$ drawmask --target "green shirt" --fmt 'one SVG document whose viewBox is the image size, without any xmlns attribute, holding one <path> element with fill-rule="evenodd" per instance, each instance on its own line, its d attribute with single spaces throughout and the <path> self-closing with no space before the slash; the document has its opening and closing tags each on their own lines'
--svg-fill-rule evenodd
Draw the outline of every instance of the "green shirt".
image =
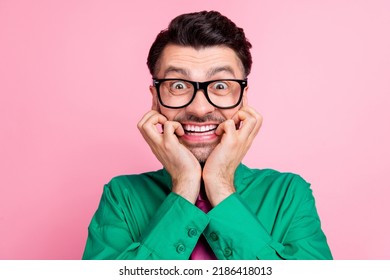
<svg viewBox="0 0 390 280">
<path fill-rule="evenodd" d="M 198 240 L 200 235 L 204 235 L 218 259 L 227 260 L 276 259 L 333 259 L 321 227 L 310 185 L 299 176 L 291 173 L 282 173 L 268 169 L 263 170 L 251 169 L 242 164 L 236 170 L 234 182 L 237 192 L 228 197 L 206 214 L 187 200 L 171 191 L 171 177 L 165 169 L 153 172 L 115 177 L 106 185 L 98 208 L 91 221 L 83 259 L 122 259 L 137 260 L 188 259 Z"/>
</svg>

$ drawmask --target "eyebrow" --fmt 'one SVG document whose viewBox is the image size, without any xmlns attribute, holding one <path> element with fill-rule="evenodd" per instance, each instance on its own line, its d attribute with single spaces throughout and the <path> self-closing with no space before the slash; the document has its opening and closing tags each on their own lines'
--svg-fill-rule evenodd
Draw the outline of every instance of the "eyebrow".
<svg viewBox="0 0 390 280">
<path fill-rule="evenodd" d="M 210 78 L 215 75 L 221 72 L 226 72 L 230 73 L 234 78 L 235 76 L 235 74 L 233 68 L 229 66 L 220 66 L 222 67 L 211 68 L 211 69 L 207 71 L 206 76 L 208 78 Z M 189 78 L 191 77 L 190 72 L 186 69 L 173 66 L 169 66 L 164 72 L 164 77 L 165 77 L 170 73 L 177 73 Z"/>
<path fill-rule="evenodd" d="M 183 75 L 187 77 L 190 77 L 190 74 L 188 70 L 183 68 L 173 67 L 175 66 L 169 66 L 164 72 L 164 77 L 166 77 L 169 73 L 173 72 L 174 73 L 178 73 Z"/>
<path fill-rule="evenodd" d="M 210 78 L 215 75 L 221 72 L 226 72 L 230 73 L 234 78 L 235 76 L 235 74 L 233 68 L 229 66 L 221 66 L 223 67 L 218 67 L 210 69 L 207 73 L 206 75 L 209 79 Z"/>
</svg>

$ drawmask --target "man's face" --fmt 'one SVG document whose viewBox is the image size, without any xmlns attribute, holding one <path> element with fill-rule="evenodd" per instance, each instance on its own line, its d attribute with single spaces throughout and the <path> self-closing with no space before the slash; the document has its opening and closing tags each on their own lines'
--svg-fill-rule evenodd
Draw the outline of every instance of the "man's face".
<svg viewBox="0 0 390 280">
<path fill-rule="evenodd" d="M 168 45 L 164 50 L 158 63 L 157 68 L 156 78 L 161 79 L 175 78 L 199 82 L 203 82 L 211 80 L 228 79 L 244 79 L 244 73 L 241 61 L 232 49 L 225 47 L 218 46 L 202 48 L 198 50 L 191 47 L 186 47 L 174 45 Z M 201 90 L 197 92 L 193 101 L 186 107 L 179 109 L 172 109 L 161 106 L 159 103 L 155 86 L 150 88 L 153 96 L 153 102 L 152 109 L 157 110 L 169 120 L 180 122 L 185 131 L 185 135 L 179 137 L 179 141 L 192 152 L 199 162 L 205 162 L 209 155 L 220 141 L 222 137 L 215 135 L 215 130 L 219 124 L 226 120 L 231 118 L 241 107 L 246 105 L 247 101 L 247 88 L 245 88 L 242 103 L 236 107 L 231 109 L 219 109 L 210 104 Z"/>
</svg>

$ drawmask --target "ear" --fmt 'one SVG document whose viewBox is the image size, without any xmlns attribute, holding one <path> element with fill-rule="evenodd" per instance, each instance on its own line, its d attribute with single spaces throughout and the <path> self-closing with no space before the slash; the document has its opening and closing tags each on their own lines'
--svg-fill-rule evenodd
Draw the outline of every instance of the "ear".
<svg viewBox="0 0 390 280">
<path fill-rule="evenodd" d="M 248 105 L 248 101 L 247 92 L 249 87 L 247 87 L 244 89 L 243 96 L 243 105 L 244 107 Z"/>
<path fill-rule="evenodd" d="M 150 109 L 155 110 L 157 111 L 158 109 L 158 101 L 157 92 L 155 87 L 151 85 L 150 87 L 149 85 L 149 89 L 152 95 L 152 108 Z"/>
</svg>

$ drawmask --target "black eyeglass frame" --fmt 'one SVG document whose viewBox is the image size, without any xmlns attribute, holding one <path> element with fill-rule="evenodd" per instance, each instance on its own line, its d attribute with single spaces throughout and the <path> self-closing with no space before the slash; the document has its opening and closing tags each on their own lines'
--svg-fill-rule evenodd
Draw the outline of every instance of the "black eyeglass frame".
<svg viewBox="0 0 390 280">
<path fill-rule="evenodd" d="M 241 103 L 243 95 L 244 90 L 248 85 L 247 79 L 224 79 L 212 80 L 204 82 L 198 82 L 181 79 L 170 78 L 168 79 L 161 79 L 153 78 L 153 86 L 156 88 L 158 99 L 161 105 L 167 108 L 174 109 L 180 109 L 185 107 L 192 103 L 198 91 L 202 90 L 208 102 L 215 107 L 221 109 L 231 109 L 237 107 Z M 166 81 L 181 81 L 186 82 L 192 84 L 194 88 L 194 92 L 192 98 L 185 105 L 179 106 L 170 106 L 163 103 L 160 93 L 160 85 Z M 212 102 L 209 97 L 207 89 L 209 84 L 219 81 L 234 81 L 239 83 L 241 88 L 239 99 L 235 105 L 224 107 L 218 106 Z"/>
</svg>

